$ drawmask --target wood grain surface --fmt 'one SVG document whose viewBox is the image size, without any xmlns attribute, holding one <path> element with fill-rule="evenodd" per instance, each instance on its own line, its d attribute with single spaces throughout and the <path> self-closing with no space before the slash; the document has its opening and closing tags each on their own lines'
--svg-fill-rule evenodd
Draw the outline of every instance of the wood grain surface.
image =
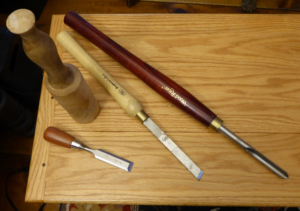
<svg viewBox="0 0 300 211">
<path fill-rule="evenodd" d="M 107 36 L 92 25 L 80 16 L 75 11 L 71 11 L 65 15 L 64 22 L 65 24 L 73 29 L 85 38 L 98 47 L 121 64 L 159 94 L 169 101 L 171 103 L 188 114 L 207 127 L 211 125 L 216 116 L 216 115 L 191 94 L 181 86 L 171 79 L 139 58 Z"/>
<path fill-rule="evenodd" d="M 234 132 L 289 173 L 290 179 L 284 180 L 279 178 L 225 137 L 211 132 L 206 128 L 165 100 L 126 69 L 74 31 L 62 24 L 64 16 L 54 16 L 50 36 L 55 37 L 59 32 L 66 29 L 90 55 L 129 92 L 141 102 L 145 111 L 153 120 L 205 173 L 199 182 L 177 160 L 139 121 L 129 117 L 104 89 L 67 51 L 58 50 L 63 61 L 76 65 L 81 71 L 96 97 L 102 109 L 97 119 L 91 123 L 83 125 L 77 123 L 43 90 L 34 147 L 26 201 L 111 203 L 120 204 L 207 205 L 268 206 L 300 206 L 300 139 L 299 135 L 300 103 L 300 62 L 299 58 L 300 48 L 300 16 L 293 15 L 150 15 L 83 15 L 84 18 L 118 43 L 178 83 L 194 95 L 225 121 L 224 125 Z M 54 145 L 49 146 L 47 142 L 42 139 L 43 131 L 48 126 L 54 126 L 69 133 L 92 148 L 100 148 L 135 162 L 132 172 L 128 173 L 95 159 L 89 154 L 76 150 L 70 150 Z"/>
</svg>

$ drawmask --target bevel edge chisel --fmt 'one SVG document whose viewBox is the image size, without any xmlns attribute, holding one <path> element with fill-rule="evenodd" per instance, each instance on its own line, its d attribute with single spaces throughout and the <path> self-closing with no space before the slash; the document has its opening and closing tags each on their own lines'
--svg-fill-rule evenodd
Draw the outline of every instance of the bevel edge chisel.
<svg viewBox="0 0 300 211">
<path fill-rule="evenodd" d="M 44 135 L 44 139 L 49 142 L 66 148 L 74 148 L 83 150 L 87 151 L 91 153 L 95 156 L 95 158 L 102 161 L 119 168 L 126 171 L 131 172 L 131 171 L 133 167 L 134 163 L 125 159 L 108 152 L 105 151 L 101 149 L 94 150 L 79 142 L 76 138 L 69 134 L 57 128 L 53 127 L 49 127 L 45 130 Z"/>
</svg>

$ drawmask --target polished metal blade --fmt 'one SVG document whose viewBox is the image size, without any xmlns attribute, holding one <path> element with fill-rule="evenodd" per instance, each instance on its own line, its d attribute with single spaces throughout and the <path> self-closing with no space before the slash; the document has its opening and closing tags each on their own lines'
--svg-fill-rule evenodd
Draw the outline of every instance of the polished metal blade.
<svg viewBox="0 0 300 211">
<path fill-rule="evenodd" d="M 95 158 L 96 158 L 109 164 L 113 165 L 126 171 L 131 172 L 132 168 L 134 164 L 134 163 L 117 156 L 100 149 L 96 150 L 90 150 L 90 152 L 94 154 Z"/>
<path fill-rule="evenodd" d="M 162 142 L 173 154 L 198 180 L 200 180 L 201 176 L 202 176 L 203 172 L 176 144 L 152 121 L 149 117 L 142 123 Z"/>
<path fill-rule="evenodd" d="M 85 150 L 89 152 L 94 154 L 95 158 L 100 160 L 117 167 L 129 172 L 131 172 L 132 168 L 134 164 L 133 162 L 127 160 L 117 156 L 105 151 L 100 149 L 96 150 L 91 149 L 83 144 L 81 144 L 78 140 L 74 139 L 71 144 L 71 148 L 75 148 Z"/>
</svg>

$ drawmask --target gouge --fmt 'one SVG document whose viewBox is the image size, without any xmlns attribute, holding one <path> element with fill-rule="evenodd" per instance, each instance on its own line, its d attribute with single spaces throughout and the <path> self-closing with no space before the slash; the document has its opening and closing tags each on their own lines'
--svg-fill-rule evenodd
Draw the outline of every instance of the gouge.
<svg viewBox="0 0 300 211">
<path fill-rule="evenodd" d="M 131 172 L 134 163 L 124 159 L 112 154 L 100 149 L 96 150 L 91 149 L 81 143 L 72 136 L 69 134 L 54 127 L 49 127 L 45 130 L 44 135 L 44 139 L 47 141 L 60 146 L 68 148 L 75 148 L 85 150 L 93 154 L 94 154 L 95 158 L 122 169 L 126 171 Z"/>
<path fill-rule="evenodd" d="M 285 179 L 288 178 L 288 174 L 282 169 L 268 159 L 232 132 L 222 125 L 222 120 L 198 100 L 191 94 L 175 82 L 128 51 L 101 32 L 73 11 L 66 14 L 64 20 L 65 24 L 69 26 L 113 58 L 115 59 L 138 77 L 163 97 L 201 123 L 217 132 L 218 131 L 225 135 L 244 149 L 252 156 L 280 177 Z"/>
<path fill-rule="evenodd" d="M 129 93 L 116 81 L 84 50 L 73 38 L 68 32 L 64 31 L 57 35 L 57 42 L 61 45 L 70 53 L 95 77 L 114 98 L 118 102 L 128 115 L 132 117 L 136 117 L 161 141 L 190 172 L 191 172 L 199 181 L 203 173 L 200 169 L 179 147 L 160 129 L 142 109 L 141 104 Z"/>
</svg>

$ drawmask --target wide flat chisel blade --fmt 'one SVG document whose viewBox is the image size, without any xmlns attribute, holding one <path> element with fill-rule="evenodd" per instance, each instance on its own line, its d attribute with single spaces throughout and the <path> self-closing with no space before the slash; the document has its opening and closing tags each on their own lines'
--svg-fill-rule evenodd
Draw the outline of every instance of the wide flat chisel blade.
<svg viewBox="0 0 300 211">
<path fill-rule="evenodd" d="M 131 172 L 132 168 L 134 164 L 133 162 L 127 160 L 117 156 L 105 151 L 100 149 L 96 150 L 94 150 L 90 149 L 89 152 L 93 153 L 96 159 L 98 159 L 112 165 L 122 169 L 126 171 Z"/>
<path fill-rule="evenodd" d="M 161 130 L 149 117 L 148 117 L 143 123 L 157 138 L 158 139 L 162 142 L 184 166 L 185 166 L 199 181 L 202 176 L 203 172 L 184 152 Z"/>
</svg>

